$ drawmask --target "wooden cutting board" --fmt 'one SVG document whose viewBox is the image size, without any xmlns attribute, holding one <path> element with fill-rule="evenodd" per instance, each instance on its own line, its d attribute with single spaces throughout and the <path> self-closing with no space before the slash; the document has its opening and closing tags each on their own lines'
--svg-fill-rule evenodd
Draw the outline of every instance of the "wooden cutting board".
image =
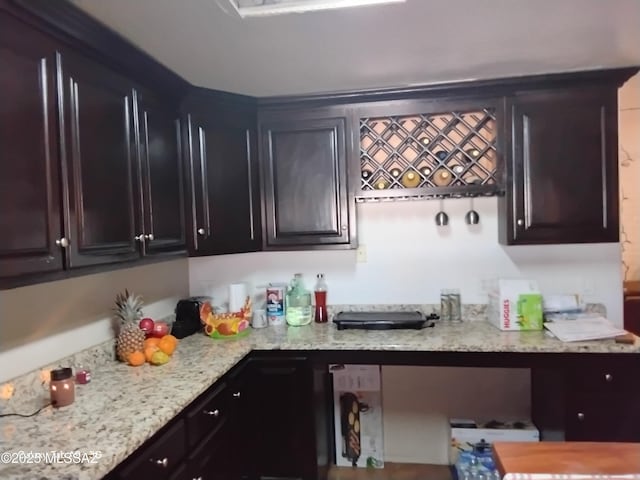
<svg viewBox="0 0 640 480">
<path fill-rule="evenodd" d="M 632 475 L 640 479 L 640 443 L 560 442 L 543 442 L 535 443 L 513 442 L 498 442 L 493 445 L 495 461 L 502 476 L 509 474 L 518 475 L 518 479 L 529 478 L 543 480 L 547 478 L 551 479 L 554 475 L 579 475 L 583 478 L 596 477 L 601 479 L 609 476 Z"/>
</svg>

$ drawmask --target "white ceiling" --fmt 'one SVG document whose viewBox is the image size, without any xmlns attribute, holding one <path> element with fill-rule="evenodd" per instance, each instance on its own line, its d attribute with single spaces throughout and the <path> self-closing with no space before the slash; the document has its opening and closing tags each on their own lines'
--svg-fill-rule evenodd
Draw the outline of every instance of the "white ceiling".
<svg viewBox="0 0 640 480">
<path fill-rule="evenodd" d="M 256 96 L 283 95 L 381 87 L 393 87 L 474 79 L 621 66 L 640 65 L 640 0 L 409 0 L 405 3 L 241 20 L 225 0 L 72 0 L 76 4 L 195 85 Z"/>
</svg>

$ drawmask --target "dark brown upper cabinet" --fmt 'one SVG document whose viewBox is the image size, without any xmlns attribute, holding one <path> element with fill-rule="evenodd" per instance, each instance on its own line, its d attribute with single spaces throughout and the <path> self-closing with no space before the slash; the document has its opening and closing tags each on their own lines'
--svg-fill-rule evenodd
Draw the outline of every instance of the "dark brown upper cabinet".
<svg viewBox="0 0 640 480">
<path fill-rule="evenodd" d="M 57 47 L 49 38 L 34 31 L 24 31 L 22 25 L 5 12 L 0 11 L 0 93 L 2 106 L 0 110 L 0 232 L 0 280 L 27 274 L 61 270 L 63 263 L 62 249 L 55 243 L 61 239 L 62 226 L 60 212 L 58 157 L 56 138 L 57 125 L 56 108 L 56 77 L 55 54 Z"/>
<path fill-rule="evenodd" d="M 189 250 L 192 255 L 207 255 L 252 252 L 260 250 L 262 241 L 260 222 L 260 203 L 256 137 L 256 111 L 254 103 L 245 97 L 227 94 L 220 98 L 215 92 L 204 89 L 195 89 L 182 106 L 186 116 L 185 140 L 188 162 L 189 193 L 188 198 L 188 225 Z"/>
<path fill-rule="evenodd" d="M 617 112 L 617 89 L 610 87 L 599 87 L 555 90 L 519 94 L 507 100 L 507 114 L 511 121 L 510 159 L 507 166 L 506 195 L 501 201 L 500 239 L 503 244 L 540 244 L 617 242 L 619 229 L 618 219 Z"/>
<path fill-rule="evenodd" d="M 59 92 L 62 109 L 60 113 L 62 162 L 64 189 L 64 209 L 67 261 L 69 268 L 137 259 L 140 255 L 136 239 L 135 220 L 133 156 L 132 119 L 132 91 L 130 82 L 89 59 L 70 52 L 58 56 L 59 68 Z"/>
<path fill-rule="evenodd" d="M 0 241 L 0 286 L 6 288 L 78 274 L 70 272 L 93 272 L 106 265 L 139 260 L 144 256 L 186 252 L 184 204 L 179 115 L 176 101 L 158 100 L 159 94 L 140 89 L 136 82 L 116 73 L 112 69 L 32 27 L 21 17 L 12 15 L 5 4 L 0 4 L 0 86 L 3 107 L 0 111 L 0 224 L 5 233 Z"/>
<path fill-rule="evenodd" d="M 304 111 L 278 110 L 262 112 L 259 121 L 261 136 L 261 169 L 263 181 L 263 218 L 265 234 L 264 249 L 277 249 L 351 248 L 355 243 L 355 203 L 349 192 L 346 141 L 347 118 L 345 109 L 339 107 Z"/>
<path fill-rule="evenodd" d="M 186 234 L 184 200 L 183 171 L 181 147 L 181 125 L 177 110 L 165 105 L 150 94 L 133 91 L 134 125 L 136 152 L 136 169 L 137 237 L 144 255 L 159 255 L 186 251 Z"/>
</svg>

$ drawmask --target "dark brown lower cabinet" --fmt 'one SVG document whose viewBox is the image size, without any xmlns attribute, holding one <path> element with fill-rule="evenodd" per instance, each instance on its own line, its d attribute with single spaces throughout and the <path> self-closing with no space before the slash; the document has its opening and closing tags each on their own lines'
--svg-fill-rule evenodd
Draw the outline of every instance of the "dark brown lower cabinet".
<svg viewBox="0 0 640 480">
<path fill-rule="evenodd" d="M 317 423 L 319 409 L 323 407 L 314 400 L 314 391 L 318 389 L 318 385 L 314 386 L 314 381 L 312 365 L 309 359 L 303 356 L 286 358 L 269 356 L 265 357 L 258 356 L 251 359 L 246 366 L 243 375 L 245 384 L 241 406 L 244 432 L 251 432 L 245 440 L 251 459 L 243 465 L 244 478 L 277 480 L 308 480 L 320 478 L 323 469 L 322 460 L 317 453 L 325 450 L 322 440 L 322 422 Z"/>
<path fill-rule="evenodd" d="M 109 480 L 177 480 L 188 479 L 219 480 L 315 480 L 325 478 L 328 459 L 325 408 L 325 383 L 316 381 L 317 377 L 326 378 L 326 368 L 314 367 L 306 357 L 267 354 L 250 357 L 201 395 L 165 428 L 141 447 L 109 476 Z"/>
<path fill-rule="evenodd" d="M 154 436 L 153 440 L 145 444 L 128 460 L 123 469 L 114 476 L 108 478 L 124 480 L 144 480 L 148 479 L 161 480 L 173 479 L 173 470 L 177 468 L 185 457 L 186 453 L 186 430 L 184 421 L 180 418 Z"/>
<path fill-rule="evenodd" d="M 630 357 L 628 360 L 610 363 L 602 359 L 594 359 L 591 363 L 586 357 L 579 367 L 532 369 L 532 416 L 534 422 L 541 432 L 541 440 L 639 442 L 640 438 L 640 411 L 637 407 L 640 403 L 640 390 L 635 379 L 638 369 L 638 359 Z"/>
<path fill-rule="evenodd" d="M 583 393 L 572 395 L 568 403 L 566 416 L 567 420 L 565 437 L 567 441 L 595 441 L 640 442 L 640 411 L 637 407 L 640 403 L 640 394 L 634 393 L 612 394 Z"/>
</svg>

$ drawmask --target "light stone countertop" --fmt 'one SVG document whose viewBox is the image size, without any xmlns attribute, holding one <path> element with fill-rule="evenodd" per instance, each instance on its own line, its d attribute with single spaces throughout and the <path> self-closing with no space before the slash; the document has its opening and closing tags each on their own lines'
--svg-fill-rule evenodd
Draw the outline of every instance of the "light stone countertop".
<svg viewBox="0 0 640 480">
<path fill-rule="evenodd" d="M 252 350 L 275 350 L 444 351 L 469 352 L 640 353 L 640 339 L 633 345 L 622 345 L 610 340 L 566 344 L 548 337 L 542 332 L 504 333 L 482 320 L 454 325 L 437 324 L 434 328 L 419 330 L 372 331 L 352 330 L 338 331 L 333 324 L 314 325 L 303 327 L 269 327 L 251 332 L 246 338 L 235 340 L 213 340 L 199 333 L 182 340 L 169 363 L 159 367 L 148 365 L 135 368 L 113 361 L 102 362 L 92 373 L 93 379 L 88 385 L 76 385 L 76 403 L 58 410 L 48 407 L 32 418 L 8 417 L 0 418 L 0 452 L 48 452 L 52 451 L 89 453 L 97 450 L 102 454 L 95 464 L 80 463 L 32 464 L 7 464 L 4 457 L 0 458 L 0 476 L 3 480 L 16 479 L 64 479 L 85 480 L 101 478 L 119 464 Z M 26 403 L 20 409 L 20 413 L 32 412 L 39 407 Z"/>
</svg>

